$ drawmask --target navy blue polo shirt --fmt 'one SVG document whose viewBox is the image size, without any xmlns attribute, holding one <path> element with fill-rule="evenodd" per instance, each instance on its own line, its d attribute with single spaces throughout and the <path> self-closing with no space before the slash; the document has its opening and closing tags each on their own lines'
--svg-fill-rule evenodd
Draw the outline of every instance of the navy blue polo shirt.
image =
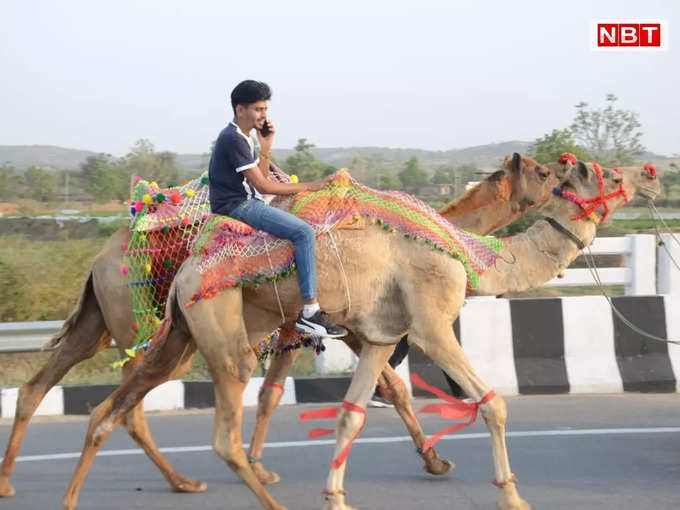
<svg viewBox="0 0 680 510">
<path fill-rule="evenodd" d="M 264 200 L 259 192 L 249 183 L 242 173 L 245 170 L 256 167 L 260 161 L 255 156 L 255 152 L 252 140 L 242 132 L 238 126 L 232 121 L 219 133 L 209 164 L 209 196 L 212 213 L 228 215 L 230 211 L 245 200 L 253 199 Z"/>
</svg>

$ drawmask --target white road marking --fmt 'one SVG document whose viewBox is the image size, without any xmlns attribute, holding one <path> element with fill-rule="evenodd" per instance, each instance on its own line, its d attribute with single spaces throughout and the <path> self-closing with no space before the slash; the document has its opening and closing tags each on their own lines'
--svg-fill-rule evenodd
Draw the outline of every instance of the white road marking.
<svg viewBox="0 0 680 510">
<path fill-rule="evenodd" d="M 568 436 L 585 436 L 608 435 L 680 433 L 680 427 L 657 427 L 653 428 L 629 428 L 595 429 L 549 430 L 522 431 L 506 432 L 506 438 L 541 437 Z M 334 445 L 335 439 L 326 440 L 292 441 L 266 443 L 264 448 L 281 448 L 315 446 Z M 80 452 L 68 453 L 18 456 L 16 462 L 26 462 L 52 460 L 75 459 L 80 457 Z M 356 439 L 355 443 L 373 444 L 407 442 L 411 441 L 411 436 L 397 436 L 393 437 L 373 437 Z M 168 447 L 160 448 L 162 453 L 179 453 L 212 451 L 212 445 L 200 445 L 198 446 Z M 111 456 L 140 455 L 145 453 L 140 449 L 124 449 L 120 450 L 103 450 L 97 453 L 97 456 Z M 441 440 L 464 440 L 489 438 L 489 433 L 469 433 L 442 437 Z M 250 444 L 244 444 L 244 449 L 248 448 Z"/>
</svg>

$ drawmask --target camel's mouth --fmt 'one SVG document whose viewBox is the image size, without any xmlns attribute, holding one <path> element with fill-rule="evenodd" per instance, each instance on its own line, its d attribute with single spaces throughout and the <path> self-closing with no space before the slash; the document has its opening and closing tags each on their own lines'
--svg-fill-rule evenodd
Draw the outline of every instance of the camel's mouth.
<svg viewBox="0 0 680 510">
<path fill-rule="evenodd" d="M 638 189 L 637 193 L 641 196 L 650 200 L 653 200 L 658 196 L 659 192 L 657 189 L 652 188 L 644 186 L 642 186 Z"/>
</svg>

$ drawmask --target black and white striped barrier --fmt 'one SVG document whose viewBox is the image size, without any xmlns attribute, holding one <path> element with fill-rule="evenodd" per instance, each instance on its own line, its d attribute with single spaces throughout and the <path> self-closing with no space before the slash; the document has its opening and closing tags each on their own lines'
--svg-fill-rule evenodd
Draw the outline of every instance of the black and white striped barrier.
<svg viewBox="0 0 680 510">
<path fill-rule="evenodd" d="M 477 298 L 469 299 L 454 326 L 454 331 L 479 375 L 499 393 L 505 395 L 530 394 L 644 392 L 674 392 L 680 389 L 680 347 L 643 339 L 614 316 L 604 297 L 584 296 L 549 299 L 513 299 Z M 680 295 L 656 296 L 614 297 L 613 303 L 626 317 L 643 330 L 660 337 L 680 339 Z M 149 392 L 144 402 L 146 410 L 168 410 L 214 406 L 213 386 L 210 381 L 170 381 Z M 56 386 L 46 395 L 36 415 L 86 414 L 118 386 L 114 385 Z M 286 379 L 282 404 L 342 401 L 351 379 L 346 375 Z M 408 358 L 398 370 L 403 377 L 415 372 L 432 385 L 449 390 L 442 372 L 416 348 L 411 348 Z M 0 411 L 2 418 L 14 417 L 18 388 L 3 388 L 0 395 Z M 263 379 L 258 377 L 249 382 L 244 395 L 244 405 L 255 405 Z M 326 358 L 345 356 L 351 362 L 347 349 L 340 341 L 327 344 Z M 415 396 L 430 396 L 415 389 Z"/>
</svg>

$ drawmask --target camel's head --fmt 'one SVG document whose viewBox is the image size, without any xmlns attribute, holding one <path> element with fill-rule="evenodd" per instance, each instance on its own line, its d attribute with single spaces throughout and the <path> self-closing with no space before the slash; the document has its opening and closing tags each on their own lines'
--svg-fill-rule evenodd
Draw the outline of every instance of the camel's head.
<svg viewBox="0 0 680 510">
<path fill-rule="evenodd" d="M 606 220 L 613 211 L 630 200 L 637 189 L 622 173 L 615 169 L 602 168 L 596 163 L 584 163 L 579 161 L 570 171 L 568 176 L 560 188 L 555 188 L 554 193 L 569 202 L 570 213 L 573 220 L 590 218 L 597 223 Z M 553 202 L 558 207 L 562 208 L 564 201 Z"/>
<path fill-rule="evenodd" d="M 546 202 L 551 196 L 552 189 L 560 184 L 557 174 L 544 165 L 538 163 L 530 157 L 522 157 L 517 152 L 512 155 L 505 158 L 505 170 L 509 173 L 512 184 L 512 197 L 519 205 L 522 212 L 542 204 Z"/>
<path fill-rule="evenodd" d="M 660 184 L 655 167 L 649 163 L 643 166 L 636 166 L 622 167 L 619 169 L 624 179 L 624 186 L 628 192 L 631 200 L 638 194 L 650 200 L 654 200 L 661 190 Z"/>
</svg>

